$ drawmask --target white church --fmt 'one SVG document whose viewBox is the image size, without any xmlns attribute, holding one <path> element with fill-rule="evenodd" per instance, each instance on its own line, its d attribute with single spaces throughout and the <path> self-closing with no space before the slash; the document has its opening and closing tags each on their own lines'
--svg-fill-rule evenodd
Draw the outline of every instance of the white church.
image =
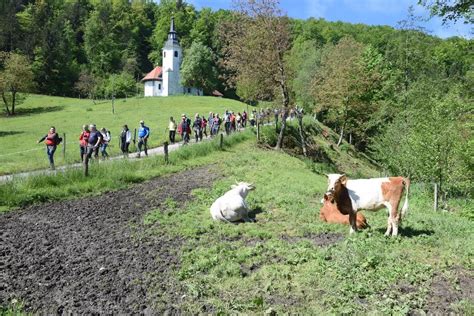
<svg viewBox="0 0 474 316">
<path fill-rule="evenodd" d="M 162 51 L 163 59 L 162 67 L 156 67 L 141 80 L 144 82 L 144 97 L 146 97 L 180 95 L 184 94 L 202 96 L 203 92 L 202 89 L 183 87 L 180 82 L 180 68 L 182 60 L 182 49 L 179 43 L 178 36 L 175 30 L 174 23 L 174 18 L 172 18 L 167 40 Z"/>
</svg>

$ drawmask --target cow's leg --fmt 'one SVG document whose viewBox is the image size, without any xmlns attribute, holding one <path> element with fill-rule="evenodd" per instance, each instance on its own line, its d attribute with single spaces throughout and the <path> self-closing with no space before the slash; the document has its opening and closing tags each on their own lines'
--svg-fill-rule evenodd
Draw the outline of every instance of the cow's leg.
<svg viewBox="0 0 474 316">
<path fill-rule="evenodd" d="M 350 234 L 351 234 L 357 231 L 356 218 L 356 216 L 357 212 L 353 211 L 352 210 L 349 214 L 349 222 L 351 227 L 350 230 Z"/>
<path fill-rule="evenodd" d="M 390 235 L 392 231 L 392 207 L 390 203 L 384 203 L 384 204 L 388 211 L 387 228 L 386 233 L 385 231 L 385 236 L 390 236 Z"/>
<path fill-rule="evenodd" d="M 397 236 L 398 234 L 398 230 L 399 220 L 400 218 L 398 212 L 398 202 L 394 201 L 396 202 L 392 202 L 391 207 L 390 217 L 392 221 L 392 236 Z"/>
</svg>

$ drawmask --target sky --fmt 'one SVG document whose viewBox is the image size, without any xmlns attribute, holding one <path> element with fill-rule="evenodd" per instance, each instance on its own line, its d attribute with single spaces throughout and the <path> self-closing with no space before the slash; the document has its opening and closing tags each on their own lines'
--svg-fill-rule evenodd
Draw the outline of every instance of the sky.
<svg viewBox="0 0 474 316">
<path fill-rule="evenodd" d="M 393 27 L 397 27 L 399 21 L 406 19 L 409 6 L 413 6 L 415 10 L 415 14 L 429 20 L 419 24 L 424 27 L 428 33 L 443 38 L 454 36 L 460 36 L 471 39 L 473 38 L 474 29 L 472 25 L 467 25 L 459 22 L 455 24 L 451 23 L 447 26 L 443 26 L 441 18 L 435 17 L 429 19 L 429 14 L 428 10 L 417 4 L 418 0 L 280 0 L 280 6 L 287 15 L 294 18 L 306 19 L 312 17 L 319 18 L 323 18 L 329 21 L 340 21 L 354 23 L 362 23 L 372 25 L 388 25 Z M 186 2 L 192 4 L 198 9 L 205 7 L 209 7 L 215 10 L 221 9 L 232 9 L 233 0 L 187 0 Z"/>
</svg>

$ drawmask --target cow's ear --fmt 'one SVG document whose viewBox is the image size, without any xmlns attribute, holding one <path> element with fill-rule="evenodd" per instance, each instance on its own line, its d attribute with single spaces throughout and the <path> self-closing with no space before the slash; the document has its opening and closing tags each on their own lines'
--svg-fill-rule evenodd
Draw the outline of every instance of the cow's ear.
<svg viewBox="0 0 474 316">
<path fill-rule="evenodd" d="M 347 180 L 348 180 L 346 175 L 344 174 L 340 177 L 339 181 L 340 179 L 341 184 L 345 186 L 347 184 Z"/>
</svg>

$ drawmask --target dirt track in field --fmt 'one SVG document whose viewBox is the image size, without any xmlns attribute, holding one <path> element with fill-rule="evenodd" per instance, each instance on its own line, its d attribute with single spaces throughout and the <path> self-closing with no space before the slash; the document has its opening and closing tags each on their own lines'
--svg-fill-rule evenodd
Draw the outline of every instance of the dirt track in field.
<svg viewBox="0 0 474 316">
<path fill-rule="evenodd" d="M 209 186 L 215 178 L 214 173 L 209 172 L 208 166 L 152 180 L 128 189 L 76 200 L 38 205 L 0 215 L 0 305 L 7 306 L 14 300 L 23 301 L 26 311 L 44 314 L 158 314 L 175 310 L 169 297 L 180 297 L 182 292 L 170 273 L 179 266 L 178 252 L 182 243 L 180 239 L 167 236 L 145 235 L 142 219 L 146 212 L 160 207 L 167 198 L 171 198 L 181 205 L 192 198 L 189 193 L 195 188 Z M 202 184 L 202 179 L 207 179 L 206 183 Z"/>
</svg>

